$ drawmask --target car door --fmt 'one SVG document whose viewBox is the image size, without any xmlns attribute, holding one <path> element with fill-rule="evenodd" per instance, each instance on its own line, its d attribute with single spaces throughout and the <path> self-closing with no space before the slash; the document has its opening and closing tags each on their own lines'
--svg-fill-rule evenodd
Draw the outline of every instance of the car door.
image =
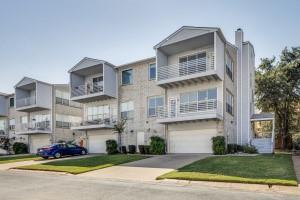
<svg viewBox="0 0 300 200">
<path fill-rule="evenodd" d="M 67 155 L 68 155 L 68 150 L 66 144 L 60 144 L 59 147 L 60 152 L 62 156 Z"/>
</svg>

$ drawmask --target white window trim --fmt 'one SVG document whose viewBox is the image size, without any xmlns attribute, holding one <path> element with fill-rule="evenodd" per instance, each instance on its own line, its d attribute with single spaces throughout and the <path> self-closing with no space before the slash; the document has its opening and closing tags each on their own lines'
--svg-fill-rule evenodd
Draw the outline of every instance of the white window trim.
<svg viewBox="0 0 300 200">
<path fill-rule="evenodd" d="M 148 118 L 157 117 L 157 111 L 156 99 L 158 98 L 162 98 L 163 100 L 163 105 L 158 107 L 164 107 L 165 101 L 165 99 L 163 95 L 159 95 L 157 96 L 151 96 L 147 98 L 147 114 Z M 149 113 L 150 105 L 150 101 L 149 101 L 152 97 L 152 99 L 155 98 L 155 112 L 156 114 L 154 115 L 150 115 Z"/>
</svg>

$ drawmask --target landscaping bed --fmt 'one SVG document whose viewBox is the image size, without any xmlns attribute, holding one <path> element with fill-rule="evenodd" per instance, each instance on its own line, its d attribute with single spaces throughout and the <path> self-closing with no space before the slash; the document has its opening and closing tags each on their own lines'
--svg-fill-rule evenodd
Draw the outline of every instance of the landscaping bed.
<svg viewBox="0 0 300 200">
<path fill-rule="evenodd" d="M 200 160 L 176 170 L 158 177 L 157 179 L 175 179 L 197 181 L 208 181 L 225 182 L 248 183 L 259 184 L 280 185 L 297 186 L 297 179 L 295 174 L 291 155 L 285 154 L 278 154 L 274 155 L 240 156 L 214 156 L 201 160 Z"/>
<path fill-rule="evenodd" d="M 26 166 L 24 166 L 13 168 L 16 169 L 31 170 L 48 171 L 65 172 L 73 174 L 78 174 L 86 172 L 104 168 L 125 163 L 131 162 L 143 159 L 148 158 L 147 156 L 137 155 L 124 155 L 118 154 L 116 155 L 107 155 L 97 156 L 85 158 L 65 160 L 59 160 L 45 163 Z"/>
<path fill-rule="evenodd" d="M 19 155 L 5 156 L 1 156 L 0 159 L 0 164 L 3 164 L 16 162 L 27 161 L 33 160 L 37 160 L 41 159 L 39 157 L 35 155 L 30 154 L 28 155 Z"/>
</svg>

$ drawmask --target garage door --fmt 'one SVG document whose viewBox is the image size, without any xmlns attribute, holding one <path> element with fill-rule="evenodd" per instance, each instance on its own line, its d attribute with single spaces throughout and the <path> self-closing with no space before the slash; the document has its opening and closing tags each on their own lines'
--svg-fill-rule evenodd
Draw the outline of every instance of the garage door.
<svg viewBox="0 0 300 200">
<path fill-rule="evenodd" d="M 88 136 L 88 147 L 89 153 L 106 153 L 106 141 L 110 139 L 118 140 L 117 139 L 116 134 L 111 134 L 113 133 L 108 134 L 104 134 L 98 133 L 100 134 L 93 134 Z"/>
<path fill-rule="evenodd" d="M 216 130 L 208 129 L 206 130 L 199 130 L 177 131 L 170 131 L 169 134 L 169 152 L 172 153 L 212 153 L 212 143 L 211 138 L 215 136 L 216 134 Z"/>
<path fill-rule="evenodd" d="M 41 135 L 31 135 L 30 138 L 30 153 L 37 153 L 37 149 L 50 144 L 50 140 L 49 135 L 45 134 Z"/>
</svg>

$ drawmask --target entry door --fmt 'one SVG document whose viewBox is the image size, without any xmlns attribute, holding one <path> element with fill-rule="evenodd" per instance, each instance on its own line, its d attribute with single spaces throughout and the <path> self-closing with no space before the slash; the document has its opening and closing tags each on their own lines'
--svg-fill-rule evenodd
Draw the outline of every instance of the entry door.
<svg viewBox="0 0 300 200">
<path fill-rule="evenodd" d="M 169 98 L 169 116 L 172 117 L 176 117 L 176 111 L 177 103 L 176 98 Z"/>
</svg>

